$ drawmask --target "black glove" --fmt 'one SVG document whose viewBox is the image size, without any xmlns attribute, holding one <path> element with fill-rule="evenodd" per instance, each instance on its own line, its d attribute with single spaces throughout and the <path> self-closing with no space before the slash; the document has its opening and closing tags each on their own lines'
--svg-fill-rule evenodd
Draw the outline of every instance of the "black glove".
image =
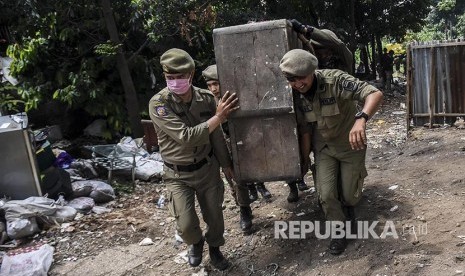
<svg viewBox="0 0 465 276">
<path fill-rule="evenodd" d="M 305 31 L 305 26 L 295 19 L 292 19 L 288 21 L 291 23 L 294 30 L 295 31 L 298 33 L 302 33 L 302 35 Z"/>
<path fill-rule="evenodd" d="M 288 21 L 292 24 L 293 30 L 297 32 L 298 33 L 302 34 L 308 39 L 310 39 L 314 28 L 312 26 L 306 25 L 301 24 L 300 22 L 294 19 L 292 19 Z"/>
</svg>

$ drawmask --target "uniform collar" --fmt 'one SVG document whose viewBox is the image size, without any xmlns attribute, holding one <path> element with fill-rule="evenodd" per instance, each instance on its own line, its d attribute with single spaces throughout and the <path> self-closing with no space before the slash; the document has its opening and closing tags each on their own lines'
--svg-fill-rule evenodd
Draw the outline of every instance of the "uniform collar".
<svg viewBox="0 0 465 276">
<path fill-rule="evenodd" d="M 303 97 L 310 101 L 312 101 L 316 91 L 317 91 L 318 83 L 319 83 L 316 76 L 315 74 L 314 79 L 312 85 L 309 90 L 302 94 L 303 93 L 298 93 L 302 95 L 300 96 Z"/>
<path fill-rule="evenodd" d="M 203 99 L 200 93 L 200 88 L 193 86 L 192 85 L 193 90 L 193 94 L 194 92 L 192 99 L 196 101 L 203 101 Z"/>
<path fill-rule="evenodd" d="M 317 93 L 321 93 L 325 91 L 325 83 L 322 75 L 321 72 L 317 71 L 315 71 L 315 80 L 317 84 L 315 88 L 315 92 Z"/>
</svg>

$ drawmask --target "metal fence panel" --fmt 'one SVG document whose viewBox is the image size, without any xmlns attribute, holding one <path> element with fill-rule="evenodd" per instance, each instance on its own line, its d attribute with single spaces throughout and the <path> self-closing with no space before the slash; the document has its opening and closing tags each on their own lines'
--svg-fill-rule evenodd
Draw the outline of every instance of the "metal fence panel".
<svg viewBox="0 0 465 276">
<path fill-rule="evenodd" d="M 435 124 L 453 123 L 458 116 L 465 116 L 465 41 L 450 41 L 446 42 L 431 42 L 423 44 L 409 44 L 408 76 L 409 86 L 408 96 L 410 101 L 409 114 L 413 120 L 413 124 L 417 126 L 427 123 Z"/>
</svg>

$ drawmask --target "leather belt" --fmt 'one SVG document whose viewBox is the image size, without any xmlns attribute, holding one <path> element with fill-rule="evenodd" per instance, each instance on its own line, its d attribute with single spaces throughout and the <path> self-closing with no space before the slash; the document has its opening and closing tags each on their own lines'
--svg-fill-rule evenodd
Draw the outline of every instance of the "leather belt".
<svg viewBox="0 0 465 276">
<path fill-rule="evenodd" d="M 168 168 L 179 171 L 186 172 L 192 172 L 197 170 L 204 166 L 204 165 L 208 163 L 208 159 L 206 158 L 203 159 L 196 163 L 188 165 L 176 165 L 165 162 L 164 163 Z M 208 155 L 210 158 L 213 156 L 213 151 L 210 151 Z"/>
</svg>

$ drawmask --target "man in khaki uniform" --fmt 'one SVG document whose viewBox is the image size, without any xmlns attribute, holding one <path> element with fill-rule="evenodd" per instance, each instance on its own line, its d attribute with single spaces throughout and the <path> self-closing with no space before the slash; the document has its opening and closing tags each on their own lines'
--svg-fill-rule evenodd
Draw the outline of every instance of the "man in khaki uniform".
<svg viewBox="0 0 465 276">
<path fill-rule="evenodd" d="M 292 25 L 294 30 L 298 33 L 303 35 L 308 41 L 314 53 L 318 60 L 318 69 L 339 69 L 353 75 L 353 54 L 342 41 L 338 38 L 336 34 L 330 30 L 326 29 L 319 29 L 309 25 L 304 25 L 294 19 L 288 20 Z"/>
<path fill-rule="evenodd" d="M 327 29 L 319 29 L 312 26 L 302 24 L 298 21 L 292 18 L 289 22 L 295 31 L 299 34 L 299 38 L 304 42 L 304 46 L 317 56 L 319 69 L 339 69 L 352 74 L 353 72 L 353 57 L 352 53 L 342 41 L 337 37 L 335 33 Z M 296 202 L 298 199 L 298 190 L 303 191 L 309 189 L 302 178 L 302 180 L 288 182 L 290 193 L 288 197 L 288 202 Z M 310 166 L 314 182 L 316 178 L 315 166 Z"/>
<path fill-rule="evenodd" d="M 252 211 L 250 205 L 251 201 L 258 199 L 256 198 L 253 200 L 251 195 L 249 197 L 249 192 L 253 193 L 253 189 L 257 197 L 257 189 L 263 197 L 267 199 L 271 197 L 271 193 L 267 190 L 263 182 L 257 183 L 237 183 L 232 187 L 233 191 L 233 195 L 236 201 L 236 203 L 240 208 L 240 227 L 244 234 L 250 234 L 252 231 Z M 219 78 L 218 79 L 217 66 L 215 65 L 211 65 L 201 72 L 207 84 L 209 90 L 214 94 L 216 99 L 219 99 L 221 94 Z M 229 136 L 229 131 L 227 123 L 224 123 L 222 126 L 223 131 L 228 138 Z M 232 183 L 230 179 L 227 180 Z"/>
<path fill-rule="evenodd" d="M 230 157 L 220 126 L 226 119 L 229 113 L 237 109 L 237 97 L 228 93 L 216 105 L 213 94 L 208 91 L 192 86 L 192 82 L 195 66 L 194 61 L 188 53 L 180 49 L 173 48 L 165 52 L 159 60 L 168 86 L 150 99 L 149 108 L 150 115 L 157 133 L 160 150 L 164 163 L 164 181 L 169 192 L 168 201 L 168 207 L 170 212 L 176 219 L 178 233 L 189 246 L 188 261 L 191 266 L 198 266 L 202 260 L 204 240 L 195 208 L 195 198 L 196 196 L 207 228 L 205 234 L 205 239 L 209 245 L 209 252 L 212 265 L 221 270 L 225 269 L 230 265 L 218 248 L 224 244 L 224 222 L 222 210 L 224 187 L 219 171 L 220 166 L 227 177 L 233 177 L 232 164 Z"/>
<path fill-rule="evenodd" d="M 292 88 L 298 112 L 303 113 L 307 122 L 313 125 L 313 132 L 311 142 L 315 157 L 316 171 L 316 182 L 318 195 L 327 220 L 332 221 L 345 222 L 347 219 L 343 209 L 349 209 L 358 203 L 361 198 L 363 182 L 367 174 L 365 166 L 366 146 L 366 124 L 369 119 L 378 109 L 383 97 L 382 93 L 375 87 L 357 79 L 341 70 L 333 69 L 316 70 L 318 63 L 317 58 L 307 51 L 300 49 L 294 49 L 285 54 L 280 62 L 280 67 Z M 330 245 L 330 254 L 341 254 L 345 249 L 347 240 L 343 239 L 332 239 Z M 357 111 L 357 101 L 364 105 L 361 111 Z"/>
</svg>

